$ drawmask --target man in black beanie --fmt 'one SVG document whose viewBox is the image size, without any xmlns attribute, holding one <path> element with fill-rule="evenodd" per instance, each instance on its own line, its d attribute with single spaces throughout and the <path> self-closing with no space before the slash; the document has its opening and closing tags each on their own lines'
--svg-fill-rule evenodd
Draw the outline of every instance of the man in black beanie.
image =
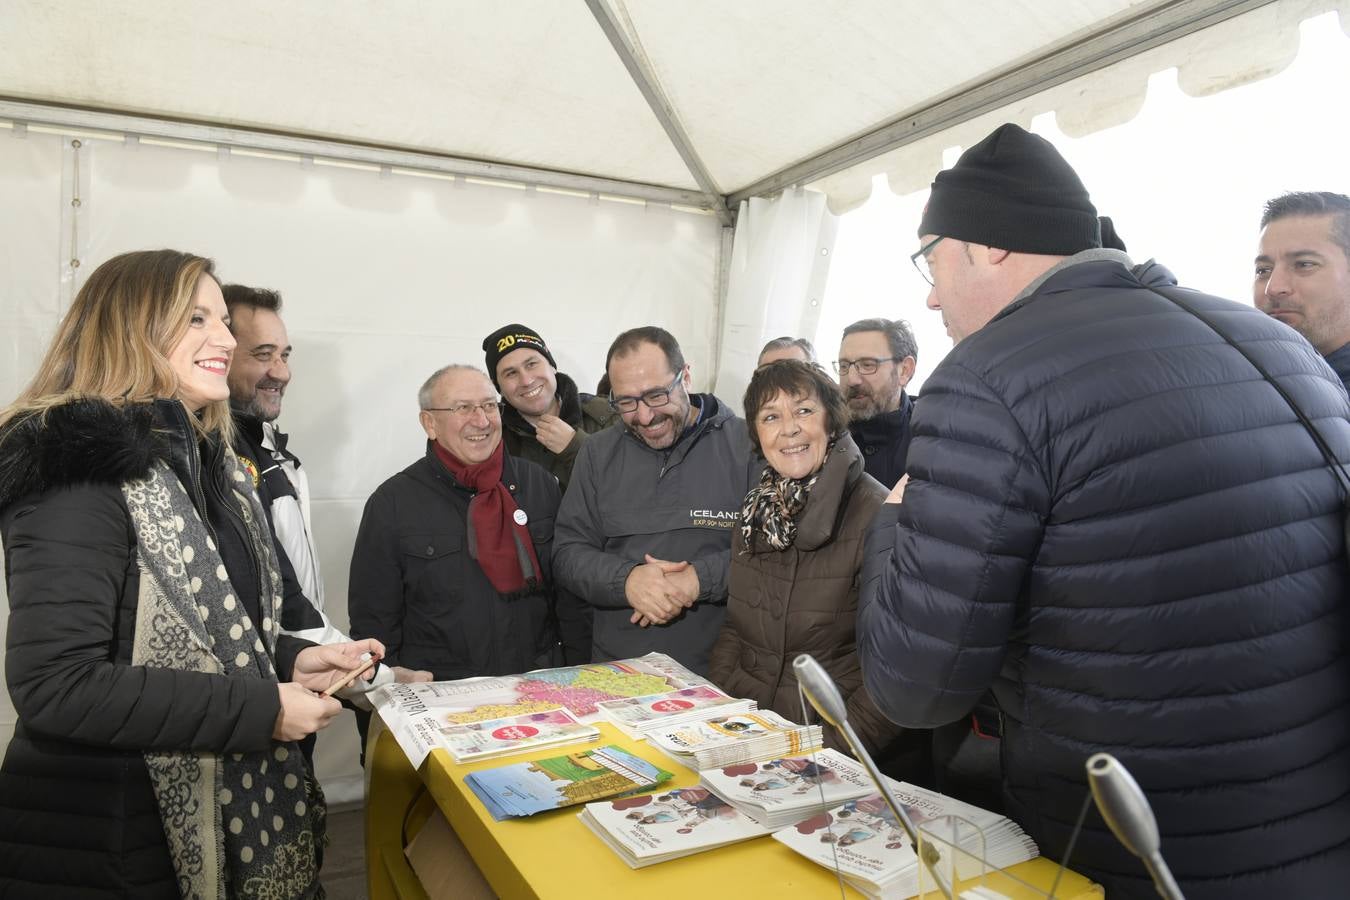
<svg viewBox="0 0 1350 900">
<path fill-rule="evenodd" d="M 558 478 L 561 489 L 566 490 L 577 454 L 585 437 L 618 421 L 605 398 L 581 396 L 575 383 L 570 377 L 557 371 L 553 356 L 537 332 L 521 324 L 509 324 L 489 334 L 483 341 L 486 370 L 503 398 L 502 412 L 503 440 L 508 453 L 537 463 Z"/>
<path fill-rule="evenodd" d="M 1135 775 L 1157 814 L 1164 854 L 1188 898 L 1328 895 L 1350 879 L 1350 623 L 1342 497 L 1322 455 L 1293 412 L 1241 353 L 1170 298 L 1178 297 L 1216 323 L 1269 371 L 1315 424 L 1337 459 L 1350 462 L 1350 403 L 1335 374 L 1303 339 L 1251 307 L 1176 287 L 1162 266 L 1133 266 L 1124 251 L 1100 248 L 1097 214 L 1078 176 L 1047 140 L 1005 124 L 937 176 L 920 227 L 915 263 L 932 279 L 928 306 L 940 311 L 957 345 L 925 383 L 913 419 L 907 474 L 873 523 L 860 590 L 859 650 L 867 688 L 880 709 L 902 726 L 927 729 L 962 720 L 992 691 L 1001 724 L 1005 806 L 1050 858 L 1063 858 L 1087 790 L 1083 763 L 1093 752 L 1110 751 Z M 1094 812 L 1068 862 L 1104 884 L 1112 898 L 1154 896 L 1142 865 L 1118 844 Z"/>
</svg>

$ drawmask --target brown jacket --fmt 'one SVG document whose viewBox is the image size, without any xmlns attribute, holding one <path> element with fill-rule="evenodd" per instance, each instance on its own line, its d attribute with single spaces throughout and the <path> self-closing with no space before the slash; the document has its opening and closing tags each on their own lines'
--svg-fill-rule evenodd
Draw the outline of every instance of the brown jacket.
<svg viewBox="0 0 1350 900">
<path fill-rule="evenodd" d="M 859 581 L 867 528 L 886 497 L 886 490 L 864 471 L 862 455 L 847 432 L 837 440 L 799 518 L 795 544 L 782 552 L 766 548 L 755 537 L 755 552 L 747 555 L 739 527 L 733 536 L 727 615 L 711 655 L 710 678 L 732 696 L 748 698 L 797 722 L 803 718 L 792 662 L 799 653 L 810 653 L 835 680 L 847 704 L 850 722 L 871 753 L 886 748 L 902 731 L 882 716 L 863 688 L 855 635 Z M 843 739 L 826 726 L 826 743 L 845 750 Z"/>
</svg>

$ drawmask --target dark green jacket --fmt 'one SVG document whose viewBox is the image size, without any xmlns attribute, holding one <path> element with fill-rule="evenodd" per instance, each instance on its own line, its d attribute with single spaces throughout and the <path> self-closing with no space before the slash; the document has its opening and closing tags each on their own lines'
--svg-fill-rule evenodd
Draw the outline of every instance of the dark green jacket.
<svg viewBox="0 0 1350 900">
<path fill-rule="evenodd" d="M 605 397 L 589 397 L 583 404 L 575 382 L 568 376 L 560 372 L 556 373 L 557 393 L 560 403 L 559 417 L 573 427 L 576 433 L 561 453 L 555 454 L 540 443 L 533 426 L 509 403 L 502 402 L 503 439 L 509 455 L 536 463 L 556 477 L 561 488 L 565 493 L 576 457 L 587 435 L 603 430 L 621 419 L 613 410 Z"/>
</svg>

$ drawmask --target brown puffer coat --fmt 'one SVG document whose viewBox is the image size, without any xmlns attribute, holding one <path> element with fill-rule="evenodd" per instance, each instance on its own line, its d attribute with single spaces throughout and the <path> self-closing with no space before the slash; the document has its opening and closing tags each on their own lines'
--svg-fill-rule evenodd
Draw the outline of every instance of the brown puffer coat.
<svg viewBox="0 0 1350 900">
<path fill-rule="evenodd" d="M 800 652 L 813 655 L 834 679 L 846 701 L 851 725 L 873 754 L 887 747 L 902 732 L 879 712 L 863 688 L 855 637 L 859 578 L 867 528 L 886 497 L 886 490 L 864 471 L 863 458 L 852 438 L 846 433 L 837 440 L 799 518 L 794 546 L 782 551 L 767 549 L 756 539 L 754 551 L 747 555 L 739 527 L 732 544 L 727 615 L 711 655 L 710 679 L 732 696 L 747 698 L 796 722 L 803 718 L 792 662 Z M 826 744 L 846 750 L 842 738 L 826 726 Z"/>
</svg>

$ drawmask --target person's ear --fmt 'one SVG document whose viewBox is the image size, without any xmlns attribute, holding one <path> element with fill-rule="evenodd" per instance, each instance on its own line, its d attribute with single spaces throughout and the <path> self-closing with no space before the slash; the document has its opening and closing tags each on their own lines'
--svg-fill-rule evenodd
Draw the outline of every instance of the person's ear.
<svg viewBox="0 0 1350 900">
<path fill-rule="evenodd" d="M 903 359 L 899 364 L 900 385 L 902 389 L 907 385 L 914 375 L 916 368 L 916 359 L 911 356 Z"/>
<path fill-rule="evenodd" d="M 1011 255 L 1011 251 L 993 247 L 987 247 L 987 260 L 990 265 L 998 265 L 1002 263 Z"/>
<path fill-rule="evenodd" d="M 424 410 L 419 412 L 419 421 L 424 430 L 428 439 L 434 441 L 436 437 L 434 419 L 431 413 Z"/>
</svg>

